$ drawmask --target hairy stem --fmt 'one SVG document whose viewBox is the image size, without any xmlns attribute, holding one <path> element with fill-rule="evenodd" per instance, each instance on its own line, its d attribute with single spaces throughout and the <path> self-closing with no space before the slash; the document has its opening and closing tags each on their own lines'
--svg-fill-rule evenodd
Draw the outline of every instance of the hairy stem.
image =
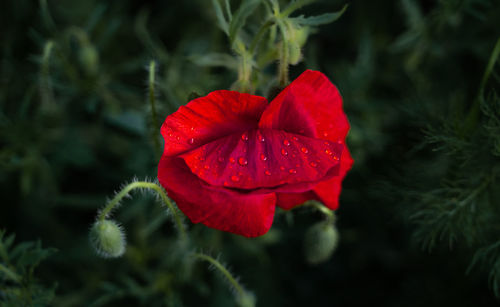
<svg viewBox="0 0 500 307">
<path fill-rule="evenodd" d="M 207 261 L 220 271 L 228 280 L 235 289 L 240 297 L 245 295 L 245 291 L 243 288 L 227 269 L 218 261 L 212 257 L 205 254 L 199 253 L 194 253 L 193 256 L 201 260 Z"/>
<path fill-rule="evenodd" d="M 147 182 L 136 181 L 131 183 L 126 186 L 110 201 L 108 203 L 99 214 L 97 218 L 103 222 L 106 218 L 114 208 L 124 197 L 128 195 L 128 193 L 135 189 L 141 188 L 154 190 L 160 197 L 164 203 L 165 203 L 172 213 L 180 235 L 181 239 L 186 239 L 187 234 L 179 214 L 174 206 L 161 187 L 155 183 Z"/>
</svg>

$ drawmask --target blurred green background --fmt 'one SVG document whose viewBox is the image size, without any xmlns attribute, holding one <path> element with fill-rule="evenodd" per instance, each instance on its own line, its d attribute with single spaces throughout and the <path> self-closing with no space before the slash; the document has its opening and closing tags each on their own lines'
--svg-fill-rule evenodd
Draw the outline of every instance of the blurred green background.
<svg viewBox="0 0 500 307">
<path fill-rule="evenodd" d="M 493 0 L 388 0 L 384 1 L 352 1 L 344 15 L 334 23 L 317 28 L 303 48 L 304 61 L 290 68 L 291 80 L 308 68 L 323 71 L 339 88 L 352 129 L 347 140 L 356 164 L 346 178 L 336 221 L 341 240 L 333 257 L 321 265 L 309 265 L 303 256 L 304 232 L 322 217 L 309 209 L 277 212 L 271 233 L 261 238 L 249 239 L 190 224 L 194 246 L 222 259 L 257 298 L 257 306 L 493 306 L 498 304 L 500 265 L 500 102 L 498 95 L 500 65 L 495 63 L 495 45 L 500 35 L 500 2 Z M 151 195 L 139 192 L 126 201 L 114 217 L 125 227 L 128 240 L 127 253 L 121 258 L 111 260 L 99 258 L 88 243 L 88 231 L 98 209 L 124 184 L 134 177 L 155 179 L 158 160 L 150 136 L 160 130 L 152 124 L 147 96 L 148 63 L 157 60 L 157 103 L 160 122 L 196 93 L 204 96 L 213 90 L 230 88 L 238 74 L 229 68 L 206 65 L 204 55 L 214 52 L 231 54 L 226 36 L 217 26 L 212 1 L 35 1 L 19 0 L 0 3 L 0 229 L 6 230 L 0 245 L 0 261 L 23 278 L 16 282 L 0 269 L 0 306 L 234 306 L 234 299 L 224 280 L 204 263 L 193 263 L 179 254 L 171 220 Z M 298 12 L 307 16 L 340 10 L 346 1 L 317 1 Z M 247 27 L 254 30 L 262 21 L 257 13 L 248 18 Z M 261 73 L 272 77 L 277 68 L 272 65 Z M 5 239 L 15 233 L 15 242 Z M 229 2 L 237 9 L 240 1 Z M 269 95 L 258 87 L 257 94 Z M 41 240 L 41 246 L 28 242 Z"/>
</svg>

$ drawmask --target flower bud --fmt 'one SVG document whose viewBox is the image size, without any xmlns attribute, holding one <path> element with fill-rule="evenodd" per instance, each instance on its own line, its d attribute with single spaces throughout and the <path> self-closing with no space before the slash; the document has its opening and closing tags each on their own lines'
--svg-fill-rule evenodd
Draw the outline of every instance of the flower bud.
<svg viewBox="0 0 500 307">
<path fill-rule="evenodd" d="M 309 228 L 305 235 L 304 248 L 305 256 L 307 261 L 311 264 L 318 264 L 327 260 L 330 258 L 337 246 L 339 238 L 339 235 L 333 223 L 325 221 L 326 222 L 320 222 L 315 224 Z"/>
<path fill-rule="evenodd" d="M 302 57 L 302 53 L 301 48 L 299 44 L 295 42 L 289 42 L 288 48 L 289 56 L 289 62 L 291 65 L 295 65 L 299 63 L 301 61 Z"/>
<path fill-rule="evenodd" d="M 255 295 L 245 290 L 243 293 L 238 295 L 236 301 L 237 305 L 240 307 L 255 307 L 256 305 L 256 300 Z"/>
<path fill-rule="evenodd" d="M 79 54 L 79 59 L 82 66 L 86 73 L 91 76 L 96 74 L 98 70 L 99 55 L 98 54 L 97 50 L 92 45 L 88 44 L 87 44 L 80 49 Z"/>
<path fill-rule="evenodd" d="M 125 235 L 122 228 L 115 221 L 109 220 L 97 220 L 93 225 L 90 231 L 90 240 L 92 244 L 99 254 L 105 258 L 109 258 L 120 257 L 125 251 L 126 244 Z"/>
</svg>

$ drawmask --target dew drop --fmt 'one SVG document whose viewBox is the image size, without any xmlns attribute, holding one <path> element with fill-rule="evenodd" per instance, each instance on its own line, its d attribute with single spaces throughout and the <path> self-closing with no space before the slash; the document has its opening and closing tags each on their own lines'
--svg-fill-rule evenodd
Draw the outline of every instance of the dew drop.
<svg viewBox="0 0 500 307">
<path fill-rule="evenodd" d="M 244 141 L 248 141 L 249 138 L 247 133 L 246 132 L 241 135 L 241 139 Z"/>
<path fill-rule="evenodd" d="M 267 156 L 263 155 L 265 154 L 260 154 L 260 158 L 262 161 L 266 161 L 267 160 Z"/>
<path fill-rule="evenodd" d="M 290 142 L 289 141 L 285 139 L 283 142 L 284 145 L 286 146 L 290 146 Z"/>
<path fill-rule="evenodd" d="M 230 163 L 235 163 L 236 160 L 234 159 L 236 158 L 230 157 L 229 160 Z"/>
<path fill-rule="evenodd" d="M 194 138 L 190 138 L 189 140 L 188 138 L 188 144 L 193 145 L 195 141 Z"/>
<path fill-rule="evenodd" d="M 285 149 L 281 149 L 281 153 L 283 156 L 287 156 L 288 154 L 288 153 Z"/>
<path fill-rule="evenodd" d="M 270 176 L 271 174 L 272 173 L 268 170 L 266 170 L 265 173 L 265 175 Z"/>
<path fill-rule="evenodd" d="M 193 127 L 191 127 L 190 130 L 193 131 L 196 129 Z"/>
<path fill-rule="evenodd" d="M 176 140 L 179 141 L 180 140 L 180 136 L 176 136 Z"/>
<path fill-rule="evenodd" d="M 310 162 L 310 166 L 314 168 L 317 167 L 317 163 L 315 162 Z"/>
<path fill-rule="evenodd" d="M 280 166 L 280 170 L 284 171 L 285 169 L 285 167 L 284 166 Z"/>
<path fill-rule="evenodd" d="M 290 169 L 289 172 L 291 174 L 295 174 L 298 172 L 294 169 Z"/>
<path fill-rule="evenodd" d="M 210 168 L 210 166 L 208 165 L 204 165 L 204 169 L 207 170 L 211 169 Z"/>
<path fill-rule="evenodd" d="M 231 175 L 231 180 L 234 182 L 239 182 L 240 178 L 238 176 L 234 175 L 232 177 Z"/>
<path fill-rule="evenodd" d="M 265 142 L 265 140 L 264 136 L 260 135 L 259 136 L 259 141 L 261 142 Z"/>
<path fill-rule="evenodd" d="M 301 147 L 301 151 L 306 154 L 309 152 L 307 148 L 305 147 Z"/>
<path fill-rule="evenodd" d="M 248 163 L 247 159 L 243 157 L 241 157 L 238 159 L 238 163 L 242 166 L 246 166 Z"/>
<path fill-rule="evenodd" d="M 298 141 L 298 138 L 294 136 L 291 138 L 295 141 Z"/>
<path fill-rule="evenodd" d="M 328 137 L 328 133 L 326 132 L 324 132 L 323 135 L 324 137 Z"/>
<path fill-rule="evenodd" d="M 340 158 L 336 155 L 334 155 L 333 158 L 334 160 L 338 161 L 339 159 Z"/>
<path fill-rule="evenodd" d="M 333 154 L 331 150 L 327 149 L 325 149 L 325 153 L 330 156 Z"/>
</svg>

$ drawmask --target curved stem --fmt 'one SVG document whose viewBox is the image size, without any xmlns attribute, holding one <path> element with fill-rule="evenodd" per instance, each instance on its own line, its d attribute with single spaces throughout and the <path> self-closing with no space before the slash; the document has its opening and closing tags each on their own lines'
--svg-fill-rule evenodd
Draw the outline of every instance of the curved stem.
<svg viewBox="0 0 500 307">
<path fill-rule="evenodd" d="M 194 253 L 193 256 L 200 259 L 208 262 L 218 269 L 228 280 L 238 293 L 238 295 L 243 296 L 245 295 L 245 291 L 243 288 L 227 269 L 218 261 L 212 257 L 205 254 L 198 253 Z"/>
<path fill-rule="evenodd" d="M 272 20 L 269 20 L 260 27 L 259 31 L 258 31 L 253 39 L 249 48 L 249 53 L 253 55 L 257 47 L 263 36 L 266 32 L 274 23 Z"/>
<path fill-rule="evenodd" d="M 122 189 L 100 212 L 98 216 L 98 220 L 104 221 L 110 213 L 119 202 L 133 190 L 138 188 L 153 189 L 157 193 L 173 214 L 175 222 L 179 231 L 180 237 L 184 240 L 186 237 L 186 231 L 179 215 L 177 211 L 174 206 L 161 187 L 155 183 L 147 182 L 136 181 L 129 184 Z"/>
</svg>

